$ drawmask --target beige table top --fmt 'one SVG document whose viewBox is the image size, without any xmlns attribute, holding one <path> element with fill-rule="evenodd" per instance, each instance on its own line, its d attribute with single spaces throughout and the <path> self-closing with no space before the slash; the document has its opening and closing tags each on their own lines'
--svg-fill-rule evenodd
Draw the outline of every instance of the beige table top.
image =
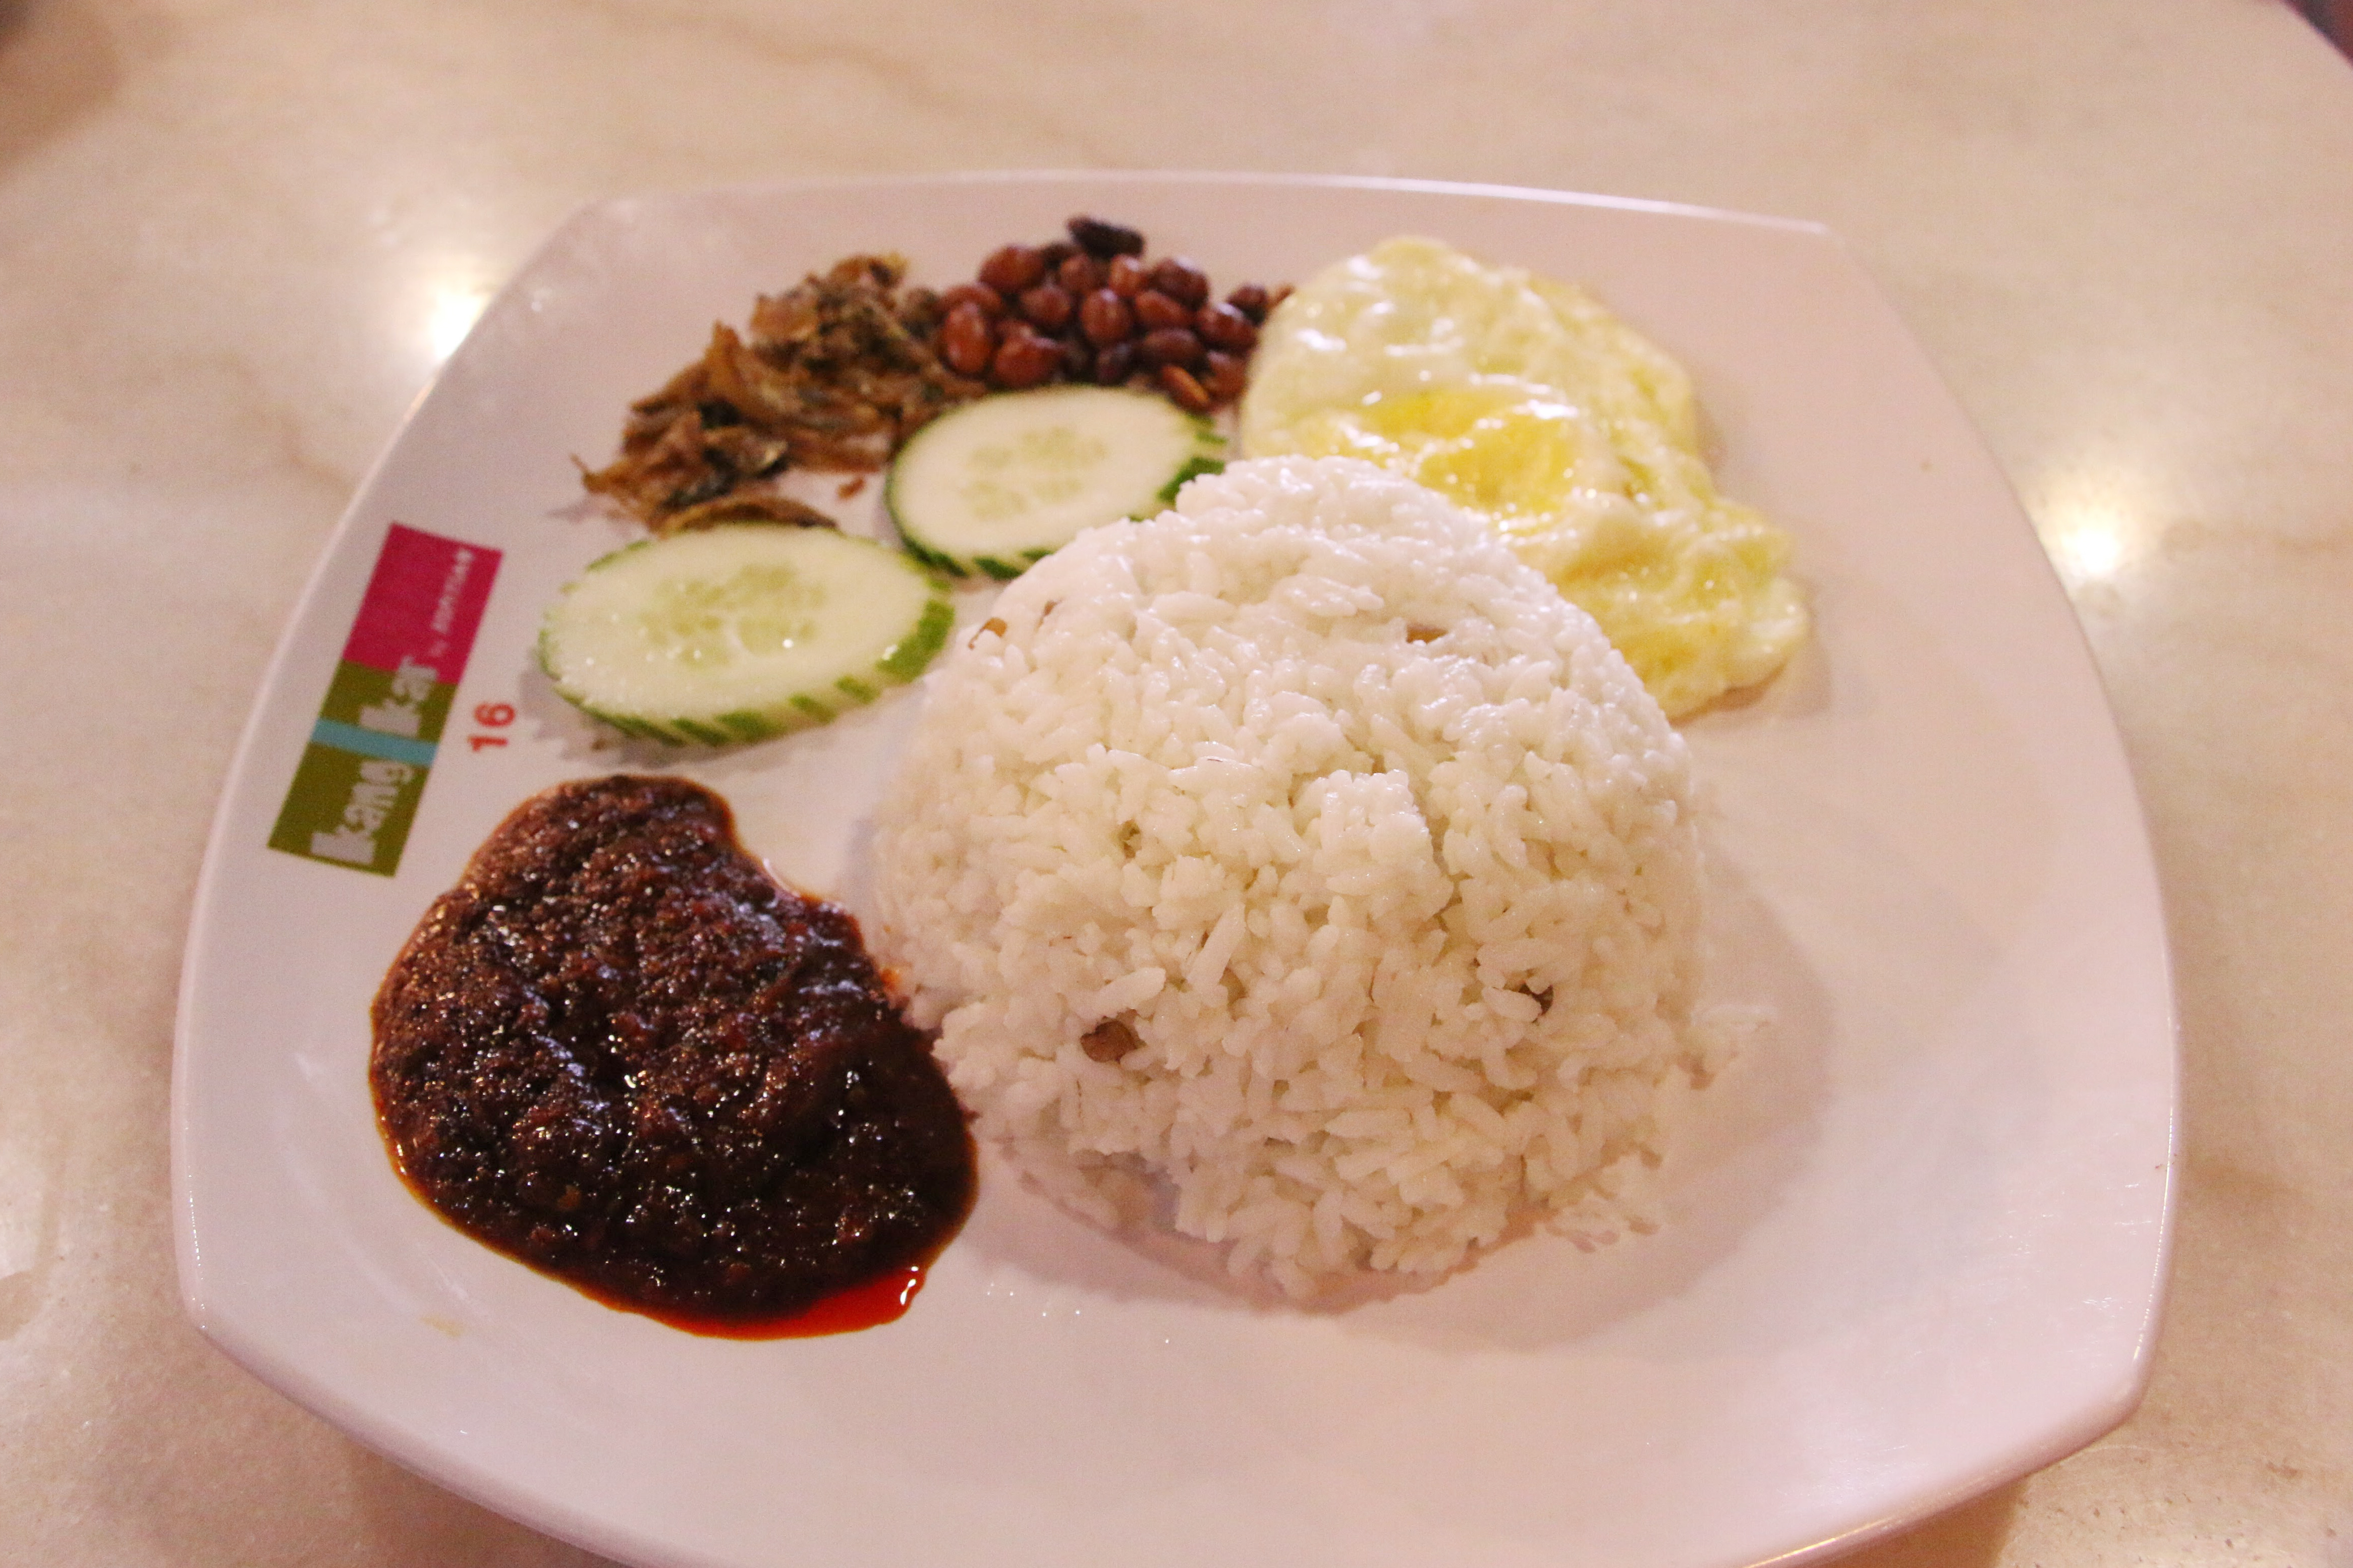
<svg viewBox="0 0 2353 1568">
<path fill-rule="evenodd" d="M 0 0 L 0 547 L 6 560 L 0 690 L 20 763 L 0 808 L 17 879 L 0 908 L 0 1536 L 7 1559 L 51 1565 L 557 1563 L 594 1561 L 414 1479 L 280 1399 L 212 1351 L 182 1319 L 173 1283 L 165 1114 L 178 953 L 210 810 L 264 659 L 331 525 L 447 344 L 449 301 L 480 299 L 576 203 L 617 192 L 803 175 L 1004 167 L 1192 167 L 1395 174 L 1593 190 L 1816 218 L 1841 230 L 1897 302 L 1990 440 L 2065 576 L 2111 690 L 2147 809 L 2177 961 L 2185 1088 L 2176 1273 L 2153 1385 L 2139 1415 L 2084 1452 L 1862 1554 L 1867 1564 L 2353 1563 L 2353 1188 L 2342 1148 L 2353 1114 L 2343 888 L 2353 883 L 2353 73 L 2286 6 L 2265 0 L 1990 0 L 1937 6 L 1843 0 L 1365 0 L 1283 7 L 1217 0 L 1124 7 L 597 0 L 297 5 L 249 0 Z"/>
</svg>

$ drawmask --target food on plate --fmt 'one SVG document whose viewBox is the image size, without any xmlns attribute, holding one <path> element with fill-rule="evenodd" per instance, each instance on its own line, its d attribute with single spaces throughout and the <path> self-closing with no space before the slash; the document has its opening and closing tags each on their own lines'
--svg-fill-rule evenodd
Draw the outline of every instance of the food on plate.
<svg viewBox="0 0 2353 1568">
<path fill-rule="evenodd" d="M 1295 290 L 1269 320 L 1240 418 L 1243 453 L 1359 456 L 1413 478 L 1493 522 L 1520 554 L 1599 621 L 1670 715 L 1678 717 L 1773 675 L 1804 639 L 1809 619 L 1797 586 L 1782 575 L 1789 541 L 1757 513 L 1718 493 L 1700 450 L 1697 408 L 1688 376 L 1677 363 L 1581 290 L 1516 268 L 1489 266 L 1434 240 L 1400 237 L 1329 267 Z"/>
<path fill-rule="evenodd" d="M 921 567 L 884 545 L 834 531 L 744 523 L 720 525 L 637 542 L 593 563 L 546 611 L 538 644 L 538 660 L 560 693 L 584 710 L 636 736 L 674 743 L 742 742 L 824 722 L 918 675 L 944 643 L 955 616 L 944 593 Z"/>
<path fill-rule="evenodd" d="M 1132 228 L 1084 215 L 1069 220 L 1068 238 L 1041 245 L 1008 244 L 985 258 L 973 279 L 944 290 L 937 347 L 950 367 L 1002 389 L 1024 389 L 1062 381 L 1150 387 L 1197 415 L 1229 405 L 1241 395 L 1261 321 L 1282 291 L 1247 283 L 1218 300 L 1206 273 L 1188 258 L 1173 255 L 1148 261 L 1145 236 Z"/>
<path fill-rule="evenodd" d="M 1038 246 L 1009 244 L 989 254 L 973 279 L 941 292 L 901 286 L 908 264 L 897 255 L 849 256 L 781 295 L 759 297 L 745 335 L 718 322 L 702 356 L 631 407 L 618 455 L 603 468 L 582 468 L 583 483 L 662 534 L 744 520 L 830 527 L 828 515 L 779 489 L 775 480 L 790 468 L 875 470 L 934 417 L 989 390 L 1028 389 L 1062 381 L 1148 388 L 1200 415 L 1240 397 L 1261 323 L 1282 292 L 1250 283 L 1216 300 L 1205 272 L 1181 256 L 1145 261 L 1144 237 L 1134 230 L 1082 215 L 1069 221 L 1070 238 Z"/>
<path fill-rule="evenodd" d="M 1685 745 L 1600 630 L 1477 520 L 1419 484 L 1357 459 L 1248 460 L 1186 486 L 1167 513 L 1087 531 L 1005 589 L 988 623 L 940 661 L 908 751 L 875 818 L 876 942 L 982 1131 L 1066 1203 L 1109 1222 L 1138 1179 L 1162 1184 L 1178 1232 L 1222 1243 L 1237 1273 L 1262 1268 L 1295 1294 L 1360 1267 L 1426 1275 L 1447 1270 L 1531 1212 L 1583 1221 L 1610 1215 L 1655 1137 L 1653 1100 L 1672 1074 L 1703 1066 L 1723 1041 L 1694 1012 L 1701 874 Z"/>
<path fill-rule="evenodd" d="M 893 523 L 912 553 L 955 574 L 1011 578 L 1088 526 L 1158 510 L 1185 481 L 1221 465 L 1224 440 L 1205 419 L 1145 393 L 1089 385 L 1063 385 L 988 396 L 935 420 L 913 437 L 892 464 L 884 498 Z"/>
<path fill-rule="evenodd" d="M 825 1298 L 928 1260 L 962 1223 L 976 1186 L 965 1118 L 923 1039 L 892 1007 L 847 912 L 781 888 L 736 842 L 728 807 L 712 793 L 679 778 L 617 776 L 559 784 L 519 806 L 476 853 L 457 887 L 430 907 L 375 996 L 370 1074 L 376 1109 L 396 1166 L 422 1199 L 474 1237 L 607 1300 L 691 1326 L 741 1332 L 776 1328 Z"/>
<path fill-rule="evenodd" d="M 755 515 L 780 521 L 827 524 L 824 514 L 776 492 L 770 480 L 791 467 L 872 471 L 881 466 L 907 436 L 939 413 L 984 392 L 984 384 L 946 368 L 931 344 L 942 317 L 938 298 L 926 289 L 900 289 L 906 262 L 896 256 L 849 257 L 779 296 L 761 296 L 752 312 L 748 338 L 717 323 L 704 354 L 659 390 L 633 404 L 618 456 L 603 469 L 582 469 L 586 489 L 613 500 L 659 534 Z"/>
</svg>

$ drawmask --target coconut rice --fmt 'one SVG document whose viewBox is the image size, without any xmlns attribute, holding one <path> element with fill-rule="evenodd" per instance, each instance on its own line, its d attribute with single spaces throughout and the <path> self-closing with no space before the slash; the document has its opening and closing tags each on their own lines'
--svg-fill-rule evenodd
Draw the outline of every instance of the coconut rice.
<svg viewBox="0 0 2353 1568">
<path fill-rule="evenodd" d="M 1262 1268 L 1295 1295 L 1358 1267 L 1427 1274 L 1448 1270 L 1525 1215 L 1608 1215 L 1623 1173 L 1652 1154 L 1658 1090 L 1706 1052 L 1694 1018 L 1701 878 L 1685 746 L 1598 626 L 1479 522 L 1420 486 L 1350 458 L 1244 461 L 1187 486 L 1170 512 L 1087 532 L 1006 588 L 990 618 L 932 675 L 916 735 L 876 818 L 876 938 L 981 1132 L 1067 1205 L 1111 1223 L 1118 1190 L 1139 1172 L 1158 1183 L 1178 1232 L 1222 1243 L 1237 1273 Z"/>
</svg>

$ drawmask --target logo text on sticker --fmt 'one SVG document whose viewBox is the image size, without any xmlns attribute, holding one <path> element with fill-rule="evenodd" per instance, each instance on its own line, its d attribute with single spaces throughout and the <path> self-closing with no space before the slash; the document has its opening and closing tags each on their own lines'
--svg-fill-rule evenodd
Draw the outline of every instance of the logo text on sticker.
<svg viewBox="0 0 2353 1568">
<path fill-rule="evenodd" d="M 388 876 L 396 871 L 501 559 L 501 552 L 393 523 L 389 528 L 357 615 L 269 842 L 284 852 Z"/>
</svg>

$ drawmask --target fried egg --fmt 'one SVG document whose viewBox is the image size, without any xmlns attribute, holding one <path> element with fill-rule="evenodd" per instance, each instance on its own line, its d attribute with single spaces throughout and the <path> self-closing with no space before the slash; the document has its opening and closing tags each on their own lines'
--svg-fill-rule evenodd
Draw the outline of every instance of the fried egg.
<svg viewBox="0 0 2353 1568">
<path fill-rule="evenodd" d="M 1670 716 L 1681 716 L 1774 675 L 1805 637 L 1809 617 L 1798 586 L 1783 574 L 1790 541 L 1756 511 L 1719 494 L 1701 452 L 1696 404 L 1687 373 L 1582 289 L 1515 268 L 1491 266 L 1432 239 L 1398 237 L 1330 267 L 1296 289 L 1267 321 L 1238 417 L 1246 455 L 1356 456 L 1408 476 L 1487 519 L 1570 600 L 1593 616 Z"/>
</svg>

